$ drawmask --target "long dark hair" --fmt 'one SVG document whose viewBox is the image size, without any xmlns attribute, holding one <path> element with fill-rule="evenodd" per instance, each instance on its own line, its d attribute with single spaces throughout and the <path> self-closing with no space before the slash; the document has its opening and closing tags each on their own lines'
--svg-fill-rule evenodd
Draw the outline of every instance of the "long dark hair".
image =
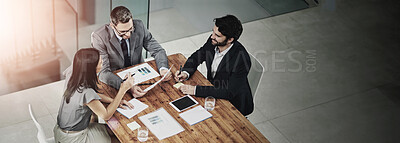
<svg viewBox="0 0 400 143">
<path fill-rule="evenodd" d="M 87 48 L 85 49 L 81 49 L 75 54 L 73 64 L 73 70 L 72 75 L 68 82 L 67 87 L 63 95 L 67 103 L 68 104 L 72 95 L 76 91 L 80 93 L 81 93 L 84 88 L 91 88 L 97 92 L 98 94 L 98 86 L 97 88 L 98 79 L 96 73 L 96 68 L 98 64 L 100 56 L 99 51 L 93 48 Z"/>
</svg>

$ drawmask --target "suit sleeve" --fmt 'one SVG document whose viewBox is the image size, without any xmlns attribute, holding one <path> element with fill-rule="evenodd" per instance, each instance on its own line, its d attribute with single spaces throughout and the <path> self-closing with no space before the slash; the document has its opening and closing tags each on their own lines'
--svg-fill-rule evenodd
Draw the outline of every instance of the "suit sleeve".
<svg viewBox="0 0 400 143">
<path fill-rule="evenodd" d="M 110 63 L 107 50 L 105 45 L 104 44 L 104 43 L 98 34 L 94 33 L 91 34 L 92 47 L 98 50 L 100 54 L 101 58 L 103 62 L 102 64 L 102 68 L 99 75 L 99 80 L 117 89 L 121 88 L 120 87 L 120 83 L 122 82 L 122 79 L 118 76 L 112 73 L 111 69 L 110 68 Z"/>
<path fill-rule="evenodd" d="M 209 38 L 205 44 L 199 49 L 190 56 L 185 63 L 185 64 L 182 70 L 185 71 L 186 71 L 190 74 L 188 75 L 193 75 L 195 71 L 196 71 L 198 66 L 206 60 L 207 53 L 208 54 L 212 54 L 211 52 L 207 52 L 206 48 L 211 45 L 211 39 Z"/>
<path fill-rule="evenodd" d="M 202 97 L 213 96 L 214 98 L 225 99 L 230 100 L 241 94 L 241 90 L 245 89 L 245 86 L 247 86 L 247 81 L 246 79 L 249 72 L 251 66 L 251 62 L 248 56 L 240 55 L 236 59 L 238 64 L 235 64 L 234 70 L 229 77 L 229 79 L 220 81 L 219 86 L 218 88 L 217 88 L 213 86 L 198 86 L 196 87 L 195 96 Z"/>
<path fill-rule="evenodd" d="M 137 21 L 140 23 L 137 25 L 141 25 L 144 30 L 144 37 L 143 46 L 150 54 L 155 60 L 158 68 L 159 70 L 162 66 L 163 67 L 169 68 L 168 63 L 166 52 L 155 39 L 152 35 L 143 24 L 142 21 Z"/>
</svg>

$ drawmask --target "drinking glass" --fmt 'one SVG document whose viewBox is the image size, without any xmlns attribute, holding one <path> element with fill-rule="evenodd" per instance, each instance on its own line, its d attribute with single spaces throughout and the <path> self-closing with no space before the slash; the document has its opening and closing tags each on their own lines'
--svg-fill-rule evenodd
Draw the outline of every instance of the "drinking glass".
<svg viewBox="0 0 400 143">
<path fill-rule="evenodd" d="M 209 96 L 205 98 L 205 105 L 204 106 L 207 111 L 212 111 L 215 107 L 215 98 L 211 96 Z"/>
<path fill-rule="evenodd" d="M 140 127 L 138 130 L 137 137 L 140 142 L 142 142 L 147 141 L 148 137 L 148 129 L 145 127 Z"/>
</svg>

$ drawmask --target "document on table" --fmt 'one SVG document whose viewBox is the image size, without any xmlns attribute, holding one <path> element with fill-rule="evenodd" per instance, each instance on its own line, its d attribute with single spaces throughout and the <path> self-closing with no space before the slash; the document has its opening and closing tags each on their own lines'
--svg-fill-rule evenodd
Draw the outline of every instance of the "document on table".
<svg viewBox="0 0 400 143">
<path fill-rule="evenodd" d="M 159 73 L 154 70 L 148 63 L 144 63 L 144 64 L 139 65 L 125 70 L 117 73 L 118 76 L 122 79 L 124 79 L 127 73 L 129 72 L 132 74 L 136 74 L 132 76 L 135 78 L 134 79 L 134 84 L 138 84 L 154 78 L 160 76 Z"/>
<path fill-rule="evenodd" d="M 174 65 L 172 65 L 164 76 L 159 80 L 155 83 L 143 90 L 145 92 L 146 92 L 152 89 L 153 88 L 163 80 L 169 73 L 173 66 Z"/>
<path fill-rule="evenodd" d="M 129 119 L 133 117 L 145 109 L 148 108 L 148 105 L 145 104 L 134 98 L 135 99 L 130 100 L 129 103 L 130 103 L 135 107 L 132 109 L 128 109 L 126 110 L 121 108 L 117 108 L 117 111 L 121 113 L 121 114 L 125 116 Z"/>
<path fill-rule="evenodd" d="M 126 125 L 133 131 L 136 130 L 136 129 L 142 127 L 135 121 L 133 122 L 132 122 Z"/>
<path fill-rule="evenodd" d="M 163 108 L 161 108 L 153 112 L 139 117 L 139 118 L 146 127 L 160 140 L 164 139 L 184 131 L 184 129 L 167 111 Z"/>
<path fill-rule="evenodd" d="M 191 109 L 180 114 L 179 114 L 189 125 L 193 125 L 198 123 L 211 117 L 212 117 L 212 114 L 207 111 L 201 106 L 197 106 L 197 107 Z"/>
</svg>

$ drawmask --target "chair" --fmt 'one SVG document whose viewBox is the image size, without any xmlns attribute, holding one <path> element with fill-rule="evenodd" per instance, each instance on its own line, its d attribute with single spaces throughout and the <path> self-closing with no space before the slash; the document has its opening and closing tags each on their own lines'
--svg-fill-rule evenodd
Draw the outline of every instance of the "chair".
<svg viewBox="0 0 400 143">
<path fill-rule="evenodd" d="M 252 65 L 249 72 L 248 77 L 249 84 L 252 92 L 253 98 L 254 101 L 255 97 L 257 90 L 261 81 L 262 76 L 264 72 L 264 68 L 263 66 L 258 59 L 257 59 L 250 53 L 249 53 Z"/>
<path fill-rule="evenodd" d="M 53 143 L 55 142 L 54 137 L 48 138 L 46 140 L 46 137 L 44 131 L 42 127 L 37 121 L 34 116 L 32 112 L 31 105 L 31 104 L 28 105 L 29 109 L 30 115 L 38 130 L 37 138 L 39 142 L 40 143 Z"/>
</svg>

